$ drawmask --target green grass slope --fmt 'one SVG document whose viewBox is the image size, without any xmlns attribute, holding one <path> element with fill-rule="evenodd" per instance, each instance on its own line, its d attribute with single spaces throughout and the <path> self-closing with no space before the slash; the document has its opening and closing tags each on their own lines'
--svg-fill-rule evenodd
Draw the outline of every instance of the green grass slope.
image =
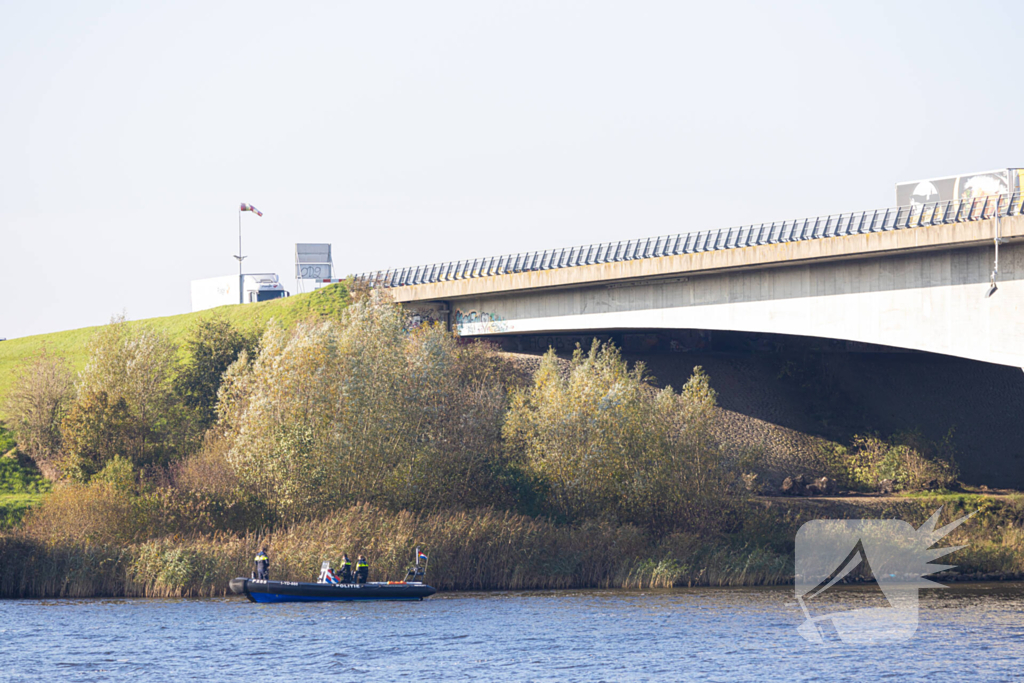
<svg viewBox="0 0 1024 683">
<path fill-rule="evenodd" d="M 309 317 L 329 317 L 339 314 L 350 302 L 349 292 L 344 283 L 339 283 L 307 293 L 261 303 L 225 306 L 192 313 L 134 321 L 129 324 L 146 324 L 166 333 L 174 340 L 181 338 L 196 320 L 207 318 L 222 318 L 241 327 L 261 326 L 273 319 L 288 327 Z M 17 376 L 19 369 L 34 359 L 45 349 L 47 353 L 64 359 L 73 371 L 79 371 L 86 363 L 88 343 L 99 327 L 84 328 L 7 340 L 0 343 L 0 419 L 3 419 L 5 399 Z"/>
<path fill-rule="evenodd" d="M 13 454 L 0 458 L 0 530 L 15 527 L 21 520 L 27 511 L 40 503 L 51 488 L 50 483 L 44 479 L 37 470 L 22 464 Z"/>
</svg>

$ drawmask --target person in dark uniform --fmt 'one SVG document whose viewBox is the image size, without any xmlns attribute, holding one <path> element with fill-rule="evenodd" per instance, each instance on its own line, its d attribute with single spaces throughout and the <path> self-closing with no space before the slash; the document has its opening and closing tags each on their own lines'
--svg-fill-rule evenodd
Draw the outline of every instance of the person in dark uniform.
<svg viewBox="0 0 1024 683">
<path fill-rule="evenodd" d="M 344 584 L 352 583 L 352 566 L 351 562 L 346 554 L 343 554 L 342 560 L 338 569 L 335 573 L 341 583 L 346 583 Z"/>
<path fill-rule="evenodd" d="M 368 563 L 363 555 L 359 555 L 357 559 L 355 570 L 355 578 L 357 584 L 366 584 L 368 577 Z"/>
<path fill-rule="evenodd" d="M 270 562 L 268 554 L 268 549 L 265 545 L 262 550 L 254 557 L 255 570 L 254 574 L 256 579 L 265 580 L 269 580 L 269 568 Z"/>
</svg>

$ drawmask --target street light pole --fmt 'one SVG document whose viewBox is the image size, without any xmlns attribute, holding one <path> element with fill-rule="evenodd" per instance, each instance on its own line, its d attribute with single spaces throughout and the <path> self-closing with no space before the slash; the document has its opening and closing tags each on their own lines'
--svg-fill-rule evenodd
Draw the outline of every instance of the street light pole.
<svg viewBox="0 0 1024 683">
<path fill-rule="evenodd" d="M 238 254 L 234 256 L 238 262 L 239 266 L 239 304 L 244 303 L 243 299 L 244 287 L 243 283 L 242 262 L 245 257 L 242 253 L 242 240 L 241 223 L 242 209 L 240 208 L 238 212 Z"/>
<path fill-rule="evenodd" d="M 996 209 L 994 217 L 994 227 L 995 231 L 994 244 L 994 264 L 990 280 L 990 287 L 985 294 L 985 298 L 991 297 L 997 290 L 996 278 L 998 274 L 999 258 L 999 246 L 1002 242 L 1000 226 L 999 207 L 999 200 L 1001 198 L 997 198 Z M 1012 193 L 1008 193 L 1008 198 L 1012 200 Z"/>
<path fill-rule="evenodd" d="M 244 277 L 242 271 L 242 262 L 246 256 L 242 255 L 242 245 L 241 218 L 242 212 L 249 211 L 257 215 L 262 217 L 263 213 L 250 204 L 242 203 L 239 208 L 238 219 L 238 228 L 239 250 L 238 255 L 235 256 L 239 263 L 239 304 L 244 303 Z"/>
</svg>

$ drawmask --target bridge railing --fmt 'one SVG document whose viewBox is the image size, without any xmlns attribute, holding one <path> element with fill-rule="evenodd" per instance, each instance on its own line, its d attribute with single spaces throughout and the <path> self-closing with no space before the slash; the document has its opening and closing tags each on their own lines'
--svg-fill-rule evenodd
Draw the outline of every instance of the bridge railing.
<svg viewBox="0 0 1024 683">
<path fill-rule="evenodd" d="M 769 244 L 775 244 L 966 222 L 1022 214 L 1022 194 L 1018 191 L 1005 194 L 855 212 L 670 235 L 458 261 L 358 274 L 354 278 L 375 287 L 399 287 L 491 276 L 722 250 Z"/>
</svg>

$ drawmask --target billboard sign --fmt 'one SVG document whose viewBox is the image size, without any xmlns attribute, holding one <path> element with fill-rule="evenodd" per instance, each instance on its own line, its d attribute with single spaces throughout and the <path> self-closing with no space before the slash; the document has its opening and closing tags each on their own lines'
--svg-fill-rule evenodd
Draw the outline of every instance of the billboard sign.
<svg viewBox="0 0 1024 683">
<path fill-rule="evenodd" d="M 321 280 L 333 278 L 333 264 L 330 243 L 296 243 L 295 248 L 295 257 L 296 279 Z"/>
<path fill-rule="evenodd" d="M 1020 178 L 1024 173 L 1024 169 L 998 169 L 1000 170 L 899 183 L 895 186 L 897 206 L 911 206 L 916 208 L 940 202 L 967 200 L 999 195 L 1020 190 Z"/>
</svg>

